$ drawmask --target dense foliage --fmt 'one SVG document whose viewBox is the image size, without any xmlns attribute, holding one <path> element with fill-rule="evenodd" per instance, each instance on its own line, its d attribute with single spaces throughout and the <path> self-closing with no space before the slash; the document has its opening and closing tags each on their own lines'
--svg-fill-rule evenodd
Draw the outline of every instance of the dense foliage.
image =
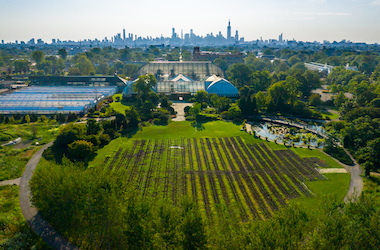
<svg viewBox="0 0 380 250">
<path fill-rule="evenodd" d="M 378 202 L 363 196 L 357 203 L 344 203 L 331 197 L 326 197 L 322 212 L 312 214 L 297 206 L 291 206 L 277 213 L 273 218 L 263 221 L 249 221 L 244 223 L 233 220 L 225 208 L 225 215 L 216 221 L 217 227 L 210 226 L 202 216 L 196 204 L 187 197 L 175 205 L 164 200 L 147 200 L 135 195 L 123 179 L 123 175 L 116 174 L 100 167 L 89 169 L 64 159 L 61 165 L 45 161 L 37 170 L 31 184 L 34 195 L 33 201 L 45 218 L 51 222 L 53 226 L 83 249 L 137 249 L 170 248 L 192 249 L 201 248 L 219 248 L 234 249 L 238 248 L 271 249 L 282 248 L 303 249 L 308 248 L 315 249 L 356 248 L 373 249 L 379 245 L 380 214 Z"/>
</svg>

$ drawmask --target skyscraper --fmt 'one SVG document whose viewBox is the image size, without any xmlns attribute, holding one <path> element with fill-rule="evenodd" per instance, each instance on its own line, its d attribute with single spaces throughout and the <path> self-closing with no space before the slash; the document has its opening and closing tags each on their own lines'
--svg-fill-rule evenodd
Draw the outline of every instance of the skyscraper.
<svg viewBox="0 0 380 250">
<path fill-rule="evenodd" d="M 123 28 L 123 41 L 127 40 L 126 39 L 125 32 L 125 28 Z"/>
<path fill-rule="evenodd" d="M 231 37 L 231 31 L 230 20 L 229 20 L 227 28 L 227 39 L 230 39 Z"/>
</svg>

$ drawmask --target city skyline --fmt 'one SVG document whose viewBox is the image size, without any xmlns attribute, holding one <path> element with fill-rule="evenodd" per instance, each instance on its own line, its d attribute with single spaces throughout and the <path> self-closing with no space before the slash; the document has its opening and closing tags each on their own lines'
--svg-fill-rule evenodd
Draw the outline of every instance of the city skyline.
<svg viewBox="0 0 380 250">
<path fill-rule="evenodd" d="M 39 0 L 31 2 L 22 0 L 10 1 L 0 0 L 2 7 L 0 11 L 0 22 L 4 24 L 0 28 L 0 39 L 6 42 L 27 41 L 32 38 L 41 39 L 50 43 L 52 39 L 69 40 L 77 41 L 87 39 L 102 39 L 113 36 L 125 28 L 127 34 L 132 33 L 142 37 L 171 37 L 171 28 L 175 28 L 180 35 L 182 31 L 187 34 L 192 28 L 200 37 L 212 33 L 216 35 L 221 31 L 223 36 L 227 37 L 226 23 L 230 17 L 233 31 L 239 30 L 239 34 L 249 41 L 260 39 L 278 39 L 279 34 L 284 33 L 284 40 L 316 41 L 320 42 L 324 40 L 333 41 L 350 40 L 354 42 L 380 43 L 380 18 L 378 14 L 380 10 L 380 0 L 354 0 L 344 1 L 312 0 L 302 1 L 298 0 L 286 1 L 273 0 L 269 1 L 257 1 L 237 0 L 233 5 L 228 1 L 209 1 L 205 3 L 198 0 L 193 1 L 191 5 L 170 0 L 158 3 L 148 0 L 136 2 L 113 0 L 106 4 L 99 0 L 92 1 L 82 0 L 76 1 L 68 0 L 64 4 L 53 1 Z M 231 36 L 236 35 L 232 31 Z"/>
</svg>

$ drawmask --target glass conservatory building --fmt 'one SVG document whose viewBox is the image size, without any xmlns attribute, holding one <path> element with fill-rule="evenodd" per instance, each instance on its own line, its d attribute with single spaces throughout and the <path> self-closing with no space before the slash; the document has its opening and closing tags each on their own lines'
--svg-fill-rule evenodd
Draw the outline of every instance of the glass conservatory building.
<svg viewBox="0 0 380 250">
<path fill-rule="evenodd" d="M 155 76 L 158 81 L 167 81 L 175 77 L 180 74 L 184 75 L 188 77 L 194 81 L 202 81 L 208 77 L 214 75 L 221 77 L 225 77 L 223 71 L 216 65 L 209 61 L 188 61 L 184 62 L 176 61 L 166 61 L 164 62 L 152 62 L 140 68 L 137 73 L 139 75 L 151 74 Z"/>
</svg>

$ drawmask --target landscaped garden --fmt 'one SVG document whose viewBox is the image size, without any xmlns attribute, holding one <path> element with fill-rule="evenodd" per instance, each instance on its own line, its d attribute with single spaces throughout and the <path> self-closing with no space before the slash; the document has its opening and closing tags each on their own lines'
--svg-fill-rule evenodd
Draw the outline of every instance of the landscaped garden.
<svg viewBox="0 0 380 250">
<path fill-rule="evenodd" d="M 315 168 L 342 167 L 321 151 L 302 148 L 290 148 L 257 138 L 241 130 L 241 125 L 219 121 L 199 124 L 185 121 L 162 126 L 152 125 L 112 140 L 109 144 L 98 150 L 95 157 L 87 164 L 70 162 L 63 156 L 61 165 L 42 158 L 31 183 L 34 196 L 33 201 L 44 217 L 57 229 L 72 241 L 84 248 L 103 246 L 101 231 L 95 229 L 99 227 L 106 231 L 107 242 L 116 248 L 120 248 L 121 244 L 115 241 L 118 237 L 132 246 L 137 233 L 144 244 L 154 244 L 158 247 L 168 244 L 172 246 L 184 245 L 191 222 L 203 237 L 207 237 L 209 246 L 217 246 L 222 242 L 218 235 L 224 230 L 233 230 L 234 234 L 239 232 L 237 228 L 255 225 L 256 221 L 265 221 L 271 218 L 277 218 L 299 206 L 310 216 L 323 209 L 321 201 L 325 195 L 334 195 L 342 200 L 347 192 L 350 174 L 332 174 L 322 175 Z M 177 228 L 176 242 L 172 242 L 164 236 L 167 229 L 171 233 Z M 146 239 L 147 235 L 159 237 L 158 242 Z M 137 229 L 144 233 L 145 237 L 136 232 Z M 233 244 L 235 240 L 229 239 L 229 244 Z"/>
</svg>

